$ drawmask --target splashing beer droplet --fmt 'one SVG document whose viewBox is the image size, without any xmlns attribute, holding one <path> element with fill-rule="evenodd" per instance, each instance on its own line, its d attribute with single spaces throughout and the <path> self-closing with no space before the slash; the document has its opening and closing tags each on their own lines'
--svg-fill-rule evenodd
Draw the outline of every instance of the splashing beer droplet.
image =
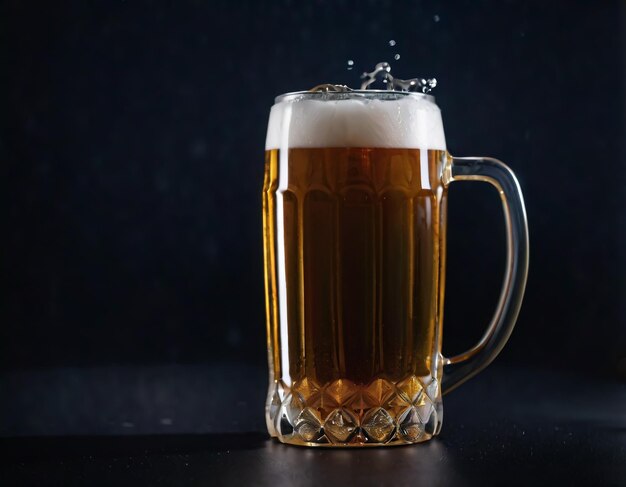
<svg viewBox="0 0 626 487">
<path fill-rule="evenodd" d="M 362 90 L 374 89 L 373 84 L 379 82 L 384 84 L 386 90 L 391 91 L 416 92 L 429 93 L 437 86 L 437 81 L 434 77 L 429 79 L 421 78 L 404 79 L 396 78 L 391 75 L 391 67 L 389 63 L 385 62 L 379 62 L 371 72 L 364 72 L 361 76 L 362 82 L 360 88 Z M 324 83 L 311 88 L 309 92 L 320 92 L 324 93 L 335 92 L 349 92 L 354 90 L 345 85 L 338 84 Z M 354 68 L 354 60 L 347 60 L 347 69 L 350 70 Z M 400 54 L 396 54 L 393 59 L 397 60 L 400 59 Z"/>
<path fill-rule="evenodd" d="M 437 82 L 435 78 L 428 79 L 420 78 L 414 78 L 405 80 L 393 77 L 391 74 L 391 66 L 387 62 L 382 62 L 377 64 L 372 72 L 366 72 L 360 77 L 364 80 L 361 85 L 361 90 L 366 90 L 373 84 L 378 81 L 384 82 L 387 90 L 406 91 L 420 91 L 423 93 L 428 93 L 437 86 Z M 394 59 L 400 59 L 398 53 Z"/>
<path fill-rule="evenodd" d="M 325 93 L 332 92 L 344 92 L 353 91 L 345 85 L 334 84 L 324 83 L 326 84 L 321 84 L 314 87 L 309 90 L 309 92 L 321 92 Z"/>
<path fill-rule="evenodd" d="M 396 45 L 396 41 L 392 39 L 392 40 L 389 41 L 389 46 L 393 47 L 394 46 Z"/>
<path fill-rule="evenodd" d="M 392 67 L 386 62 L 382 62 L 377 64 L 372 72 L 364 72 L 361 77 L 364 80 L 361 85 L 362 90 L 368 89 L 368 87 L 377 81 L 381 81 L 386 84 L 388 90 L 393 90 L 393 78 L 390 73 Z"/>
<path fill-rule="evenodd" d="M 434 22 L 439 22 L 440 20 L 440 16 L 436 14 L 433 17 Z"/>
</svg>

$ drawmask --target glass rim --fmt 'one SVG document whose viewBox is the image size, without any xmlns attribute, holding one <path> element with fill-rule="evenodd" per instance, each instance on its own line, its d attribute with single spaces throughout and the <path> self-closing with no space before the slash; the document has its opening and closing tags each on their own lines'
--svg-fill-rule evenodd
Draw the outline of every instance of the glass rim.
<svg viewBox="0 0 626 487">
<path fill-rule="evenodd" d="M 435 104 L 435 97 L 429 94 L 418 92 L 399 91 L 374 89 L 366 90 L 334 91 L 297 91 L 284 93 L 275 97 L 275 104 L 287 101 L 292 101 L 304 99 L 318 99 L 324 101 L 351 99 L 364 99 L 396 100 L 403 97 L 408 96 L 425 99 Z"/>
</svg>

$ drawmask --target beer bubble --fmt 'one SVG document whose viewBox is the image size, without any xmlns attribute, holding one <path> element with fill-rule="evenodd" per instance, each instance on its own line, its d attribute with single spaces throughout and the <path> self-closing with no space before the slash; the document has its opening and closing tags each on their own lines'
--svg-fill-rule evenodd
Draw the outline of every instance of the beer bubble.
<svg viewBox="0 0 626 487">
<path fill-rule="evenodd" d="M 350 59 L 350 60 L 347 61 L 347 68 L 348 70 L 352 70 L 354 66 L 354 61 Z"/>
<path fill-rule="evenodd" d="M 394 46 L 396 45 L 396 41 L 392 39 L 392 40 L 389 41 L 389 46 L 393 47 Z"/>
<path fill-rule="evenodd" d="M 434 22 L 439 22 L 440 20 L 440 16 L 437 14 L 436 13 L 433 17 Z"/>
<path fill-rule="evenodd" d="M 399 55 L 401 54 L 395 54 L 394 58 L 395 60 L 399 60 L 401 56 Z"/>
</svg>

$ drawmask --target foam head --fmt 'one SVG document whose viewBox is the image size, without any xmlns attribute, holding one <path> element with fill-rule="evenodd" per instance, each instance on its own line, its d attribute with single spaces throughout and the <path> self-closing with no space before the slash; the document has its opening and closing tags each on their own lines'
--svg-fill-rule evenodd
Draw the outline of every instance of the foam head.
<svg viewBox="0 0 626 487">
<path fill-rule="evenodd" d="M 394 96 L 330 96 L 324 93 L 324 96 L 314 96 L 290 97 L 275 104 L 271 110 L 266 141 L 266 150 L 284 148 L 318 148 L 341 147 L 384 148 L 403 148 L 445 150 L 446 146 L 440 110 L 431 97 L 411 94 Z"/>
</svg>

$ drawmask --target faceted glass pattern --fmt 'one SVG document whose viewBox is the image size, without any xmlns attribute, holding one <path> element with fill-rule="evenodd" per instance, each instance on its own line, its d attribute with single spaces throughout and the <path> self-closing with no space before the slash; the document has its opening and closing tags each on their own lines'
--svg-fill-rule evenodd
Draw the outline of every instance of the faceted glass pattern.
<svg viewBox="0 0 626 487">
<path fill-rule="evenodd" d="M 274 381 L 268 396 L 267 411 L 268 426 L 271 434 L 284 443 L 312 446 L 376 446 L 415 443 L 427 440 L 440 432 L 442 418 L 441 395 L 438 381 L 432 377 L 419 377 L 412 375 L 396 383 L 379 378 L 366 385 L 358 385 L 348 380 L 340 379 L 322 386 L 307 378 L 295 383 L 290 389 L 281 381 Z"/>
</svg>

